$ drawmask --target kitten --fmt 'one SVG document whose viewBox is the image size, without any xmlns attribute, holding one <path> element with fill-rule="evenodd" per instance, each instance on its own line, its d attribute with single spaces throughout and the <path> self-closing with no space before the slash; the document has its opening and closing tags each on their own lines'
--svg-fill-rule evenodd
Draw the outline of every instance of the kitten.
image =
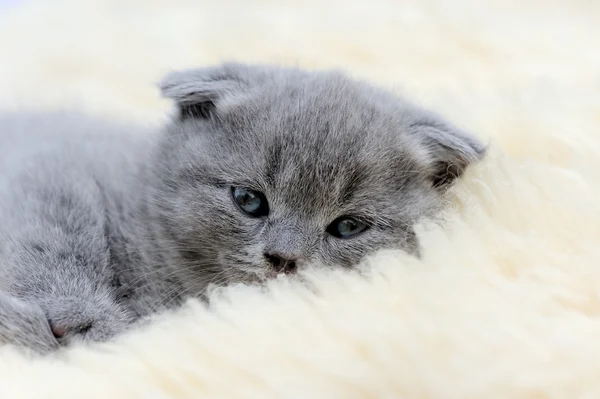
<svg viewBox="0 0 600 399">
<path fill-rule="evenodd" d="M 485 155 L 484 145 L 437 116 L 387 92 L 333 71 L 308 72 L 293 68 L 233 64 L 171 73 L 160 84 L 164 96 L 173 100 L 178 110 L 172 121 L 158 131 L 115 125 L 72 114 L 20 115 L 0 117 L 0 340 L 45 352 L 78 340 L 106 340 L 145 316 L 178 304 L 187 297 L 201 297 L 209 283 L 259 282 L 281 273 L 294 273 L 311 264 L 327 267 L 352 267 L 373 251 L 383 248 L 402 248 L 418 256 L 418 241 L 412 228 L 419 219 L 436 213 L 445 189 L 472 163 Z"/>
</svg>

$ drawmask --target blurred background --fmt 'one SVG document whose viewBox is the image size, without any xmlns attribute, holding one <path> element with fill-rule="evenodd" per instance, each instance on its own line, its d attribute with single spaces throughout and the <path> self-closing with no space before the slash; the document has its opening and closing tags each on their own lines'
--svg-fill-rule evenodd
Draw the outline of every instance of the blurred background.
<svg viewBox="0 0 600 399">
<path fill-rule="evenodd" d="M 515 156 L 540 158 L 557 163 L 566 162 L 560 155 L 561 141 L 600 134 L 600 0 L 485 0 L 355 0 L 0 0 L 0 110 L 81 108 L 94 113 L 152 123 L 161 121 L 170 105 L 160 98 L 155 84 L 168 70 L 212 64 L 227 60 L 298 65 L 310 68 L 342 68 L 352 75 L 384 85 L 424 105 L 431 106 L 461 126 L 495 142 L 497 146 Z M 533 131 L 542 132 L 551 140 L 556 140 L 556 154 L 548 145 L 538 154 Z"/>
</svg>

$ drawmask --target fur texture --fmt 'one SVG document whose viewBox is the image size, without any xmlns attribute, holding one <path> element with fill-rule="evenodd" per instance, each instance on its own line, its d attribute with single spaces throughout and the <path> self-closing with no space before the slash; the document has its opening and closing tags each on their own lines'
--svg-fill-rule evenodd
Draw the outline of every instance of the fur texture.
<svg viewBox="0 0 600 399">
<path fill-rule="evenodd" d="M 256 397 L 549 398 L 600 397 L 598 344 L 599 238 L 599 194 L 598 89 L 600 61 L 593 49 L 599 33 L 597 2 L 470 2 L 466 1 L 400 2 L 375 1 L 349 6 L 335 1 L 279 2 L 237 2 L 105 1 L 32 2 L 3 17 L 0 51 L 7 63 L 0 63 L 1 101 L 5 108 L 36 105 L 41 109 L 84 103 L 94 112 L 156 124 L 170 104 L 160 101 L 149 82 L 159 79 L 167 68 L 207 65 L 228 57 L 323 66 L 343 65 L 354 73 L 390 84 L 401 82 L 405 90 L 460 124 L 492 138 L 492 151 L 484 163 L 468 171 L 450 194 L 444 229 L 421 224 L 417 230 L 423 248 L 420 261 L 399 253 L 386 253 L 371 259 L 371 278 L 340 272 L 314 272 L 312 290 L 274 280 L 267 293 L 235 286 L 209 310 L 196 306 L 114 343 L 75 349 L 56 359 L 32 360 L 5 347 L 0 358 L 0 396 L 13 398 L 146 397 Z"/>
<path fill-rule="evenodd" d="M 163 94 L 177 103 L 177 116 L 161 130 L 144 134 L 131 127 L 118 127 L 76 115 L 18 115 L 0 118 L 2 149 L 0 200 L 0 292 L 12 296 L 9 301 L 0 301 L 0 336 L 5 342 L 28 343 L 40 352 L 81 339 L 94 341 L 110 339 L 140 318 L 181 303 L 186 298 L 204 296 L 209 284 L 253 283 L 283 273 L 304 272 L 308 266 L 355 268 L 367 255 L 384 248 L 400 248 L 417 255 L 419 246 L 413 227 L 421 218 L 436 215 L 444 191 L 470 164 L 484 155 L 484 145 L 435 116 L 385 91 L 351 79 L 338 72 L 307 72 L 300 69 L 230 63 L 222 65 L 172 73 L 161 82 Z M 13 321 L 18 313 L 21 324 L 30 316 L 11 305 L 18 300 L 19 309 L 32 305 L 33 325 L 39 325 L 39 312 L 47 316 L 49 324 L 35 335 Z M 260 201 L 261 214 L 249 213 L 235 194 L 240 190 Z"/>
</svg>

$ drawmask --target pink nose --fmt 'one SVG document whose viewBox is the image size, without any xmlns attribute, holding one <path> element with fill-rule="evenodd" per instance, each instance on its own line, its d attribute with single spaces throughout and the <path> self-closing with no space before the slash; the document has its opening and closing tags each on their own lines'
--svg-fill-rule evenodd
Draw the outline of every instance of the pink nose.
<svg viewBox="0 0 600 399">
<path fill-rule="evenodd" d="M 58 326 L 53 326 L 51 329 L 53 334 L 55 338 L 63 338 L 65 335 L 67 331 L 66 328 Z"/>
</svg>

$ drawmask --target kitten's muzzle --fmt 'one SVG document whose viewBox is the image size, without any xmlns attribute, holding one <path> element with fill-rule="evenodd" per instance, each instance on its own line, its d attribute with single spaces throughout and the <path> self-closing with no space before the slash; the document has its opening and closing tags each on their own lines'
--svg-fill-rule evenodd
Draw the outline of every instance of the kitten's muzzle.
<svg viewBox="0 0 600 399">
<path fill-rule="evenodd" d="M 282 254 L 275 252 L 265 253 L 264 256 L 267 261 L 272 269 L 277 273 L 294 274 L 297 270 L 297 265 L 299 258 L 292 255 L 288 255 Z"/>
</svg>

